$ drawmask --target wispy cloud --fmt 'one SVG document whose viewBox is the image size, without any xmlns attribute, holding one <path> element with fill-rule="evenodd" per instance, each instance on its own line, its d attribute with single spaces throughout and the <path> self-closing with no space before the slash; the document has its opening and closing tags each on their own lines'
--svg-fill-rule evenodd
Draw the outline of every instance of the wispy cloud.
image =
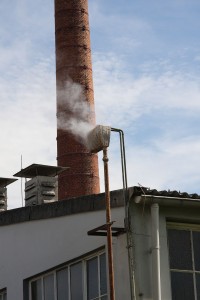
<svg viewBox="0 0 200 300">
<path fill-rule="evenodd" d="M 90 0 L 90 19 L 93 49 L 94 83 L 97 122 L 124 129 L 127 154 L 128 181 L 130 186 L 138 183 L 160 189 L 177 189 L 200 193 L 199 185 L 200 177 L 198 173 L 199 165 L 199 126 L 200 94 L 199 51 L 197 38 L 199 23 L 196 13 L 200 7 L 198 1 L 168 1 L 164 4 L 156 0 L 148 4 L 143 1 L 135 2 L 127 0 L 126 4 L 116 0 Z M 11 0 L 0 2 L 1 25 L 0 30 L 0 121 L 1 129 L 0 134 L 1 142 L 0 146 L 1 158 L 0 162 L 1 176 L 11 176 L 21 168 L 21 153 L 23 157 L 23 168 L 32 163 L 56 164 L 56 112 L 54 34 L 54 20 L 53 1 L 46 0 L 40 1 Z M 122 188 L 120 158 L 118 137 L 112 135 L 109 152 L 111 189 Z M 9 209 L 20 205 L 20 181 L 9 186 Z M 181 7 L 181 16 L 176 27 L 177 12 Z M 99 156 L 103 189 L 103 173 L 100 153 Z M 184 31 L 184 23 L 187 19 L 188 30 Z M 176 36 L 168 29 L 176 28 Z"/>
<path fill-rule="evenodd" d="M 140 17 L 135 14 L 129 15 L 125 14 L 121 11 L 115 12 L 117 11 L 113 10 L 111 5 L 110 8 L 105 14 L 105 6 L 102 5 L 102 3 L 92 2 L 90 6 L 91 15 L 90 13 L 91 26 L 92 40 L 92 45 L 97 43 L 99 49 L 103 49 L 108 51 L 112 48 L 114 53 L 119 53 L 123 52 L 124 54 L 129 53 L 133 53 L 133 51 L 137 51 L 147 43 L 151 43 L 157 44 L 156 37 L 150 23 L 146 20 L 140 16 Z M 99 32 L 97 37 L 96 32 Z"/>
<path fill-rule="evenodd" d="M 172 71 L 173 67 L 169 64 L 167 68 L 161 64 L 159 72 L 153 72 L 153 69 L 143 72 L 136 76 L 126 72 L 118 58 L 111 54 L 106 57 L 96 54 L 94 58 L 95 63 L 94 73 L 96 92 L 96 102 L 98 121 L 125 130 L 127 154 L 127 164 L 130 186 L 139 182 L 145 185 L 155 186 L 159 188 L 174 188 L 187 189 L 191 191 L 192 181 L 197 183 L 197 176 L 200 180 L 197 169 L 199 145 L 199 137 L 198 130 L 195 130 L 195 125 L 199 127 L 198 117 L 200 108 L 200 97 L 199 78 L 192 76 L 195 74 L 186 74 L 179 70 Z M 112 170 L 111 183 L 112 189 L 121 184 L 121 176 L 116 178 L 117 168 L 120 172 L 120 155 L 115 155 L 116 147 L 116 143 L 112 145 L 110 151 L 114 160 L 111 166 Z M 190 176 L 190 185 L 185 179 Z"/>
<path fill-rule="evenodd" d="M 170 70 L 170 63 L 169 66 L 169 71 L 163 70 L 162 65 L 160 65 L 159 73 L 154 74 L 153 69 L 140 73 L 140 75 L 134 76 L 135 75 L 127 72 L 123 66 L 123 62 L 113 55 L 103 56 L 96 54 L 94 58 L 94 73 L 97 108 L 99 112 L 99 116 L 106 122 L 118 123 L 121 126 L 125 126 L 127 127 L 138 118 L 148 114 L 156 114 L 176 109 L 177 111 L 184 110 L 193 115 L 199 113 L 200 107 L 199 98 L 200 100 L 200 92 L 199 77 L 194 78 L 191 74 L 185 74 L 178 70 Z"/>
<path fill-rule="evenodd" d="M 10 177 L 15 173 L 20 170 L 20 166 L 21 154 L 23 157 L 23 168 L 32 163 L 56 164 L 56 126 L 55 103 L 55 78 L 51 68 L 51 60 L 47 59 L 26 70 L 14 67 L 9 72 L 13 74 L 8 78 L 5 77 L 0 79 L 0 103 L 1 107 L 0 114 L 1 133 L 0 131 L 1 143 L 0 147 L 1 157 L 0 165 L 1 173 L 1 177 Z M 20 193 L 12 193 L 9 198 L 11 198 L 9 202 L 10 207 L 16 206 L 19 200 Z"/>
</svg>

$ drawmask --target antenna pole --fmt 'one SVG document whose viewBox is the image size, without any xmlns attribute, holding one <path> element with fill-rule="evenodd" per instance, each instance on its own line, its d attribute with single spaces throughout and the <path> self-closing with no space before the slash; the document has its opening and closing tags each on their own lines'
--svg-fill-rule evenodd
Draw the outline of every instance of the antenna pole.
<svg viewBox="0 0 200 300">
<path fill-rule="evenodd" d="M 23 208 L 23 201 L 24 203 L 23 198 L 23 184 L 22 180 L 23 180 L 21 177 L 21 193 L 22 205 Z M 22 153 L 21 156 L 21 169 L 22 171 L 23 162 Z"/>
</svg>

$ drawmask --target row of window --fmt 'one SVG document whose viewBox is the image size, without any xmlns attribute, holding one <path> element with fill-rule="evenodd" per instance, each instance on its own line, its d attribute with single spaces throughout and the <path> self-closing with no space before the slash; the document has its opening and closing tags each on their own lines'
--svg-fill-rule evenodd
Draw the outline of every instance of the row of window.
<svg viewBox="0 0 200 300">
<path fill-rule="evenodd" d="M 29 299 L 32 300 L 107 300 L 106 258 L 105 253 L 100 252 L 96 255 L 66 266 L 64 268 L 55 270 L 52 272 L 31 280 L 29 284 Z M 169 257 L 171 282 L 172 300 L 200 300 L 200 233 L 199 228 L 187 225 L 187 227 L 183 224 L 168 224 L 168 241 Z"/>
<path fill-rule="evenodd" d="M 99 253 L 92 257 L 88 258 L 66 266 L 60 269 L 57 269 L 47 274 L 45 274 L 37 278 L 32 279 L 29 284 L 29 299 L 32 300 L 99 300 L 107 300 L 107 289 L 106 266 L 106 258 L 105 253 Z"/>
<path fill-rule="evenodd" d="M 106 261 L 106 257 L 105 253 L 101 251 L 92 256 L 86 258 L 67 265 L 35 278 L 29 281 L 29 300 L 107 300 L 108 298 L 107 294 Z M 172 300 L 200 300 L 200 231 L 198 227 L 181 224 L 177 225 L 172 223 L 168 225 L 168 244 L 171 284 Z M 6 289 L 0 291 L 0 300 L 7 300 L 7 294 Z"/>
</svg>

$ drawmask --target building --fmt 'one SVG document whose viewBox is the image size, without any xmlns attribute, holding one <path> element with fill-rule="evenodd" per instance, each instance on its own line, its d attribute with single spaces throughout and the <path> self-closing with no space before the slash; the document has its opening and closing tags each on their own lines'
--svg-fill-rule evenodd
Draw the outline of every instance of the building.
<svg viewBox="0 0 200 300">
<path fill-rule="evenodd" d="M 34 164 L 24 176 L 32 179 L 26 183 L 26 207 L 6 211 L 7 205 L 6 185 L 14 179 L 1 178 L 1 207 L 0 220 L 1 257 L 0 262 L 0 300 L 109 300 L 108 265 L 108 248 L 106 236 L 105 195 L 99 193 L 99 180 L 97 154 L 89 151 L 86 146 L 75 138 L 67 123 L 69 119 L 82 120 L 80 105 L 78 110 L 74 110 L 74 98 L 70 99 L 70 84 L 79 84 L 83 90 L 81 101 L 88 106 L 87 115 L 82 121 L 95 127 L 94 103 L 88 10 L 88 0 L 55 0 L 56 72 L 57 100 L 57 151 L 58 165 L 65 170 L 59 174 L 58 169 L 44 168 Z M 111 192 L 112 221 L 114 278 L 115 300 L 200 300 L 200 261 L 199 257 L 200 243 L 200 196 L 195 194 L 190 195 L 186 193 L 152 190 L 141 187 L 129 188 L 125 198 L 123 190 Z"/>
<path fill-rule="evenodd" d="M 107 299 L 108 290 L 106 264 L 106 243 L 105 230 L 102 236 L 88 235 L 87 232 L 105 224 L 105 207 L 104 194 L 87 196 L 45 204 L 25 207 L 7 211 L 1 213 L 0 218 L 0 234 L 2 241 L 1 253 L 2 257 L 0 264 L 0 290 L 7 293 L 7 299 L 13 299 L 18 300 L 27 299 L 68 299 L 66 293 L 71 293 L 71 299 L 95 299 L 98 295 L 99 299 Z M 113 211 L 112 212 L 115 227 L 118 227 L 113 238 L 116 266 L 116 276 L 115 278 L 117 286 L 121 287 L 116 290 L 116 297 L 119 299 L 130 299 L 129 292 L 128 260 L 126 253 L 126 236 L 124 233 L 124 212 L 122 191 L 113 191 L 111 195 Z M 121 278 L 122 274 L 125 281 L 126 289 L 122 283 Z"/>
<path fill-rule="evenodd" d="M 131 220 L 131 224 L 133 236 L 133 244 L 135 281 L 136 299 L 154 299 L 170 300 L 189 299 L 191 300 L 200 298 L 199 290 L 200 286 L 199 277 L 200 221 L 200 211 L 199 213 L 200 197 L 196 194 L 190 195 L 186 193 L 181 193 L 177 191 L 162 191 L 134 188 L 130 201 Z"/>
<path fill-rule="evenodd" d="M 3 294 L 7 293 L 7 300 L 64 299 L 105 299 L 109 299 L 109 288 L 107 272 L 107 244 L 104 230 L 97 228 L 105 223 L 105 211 L 104 194 L 98 194 L 45 204 L 27 207 L 1 212 L 0 219 L 1 252 L 0 271 L 0 289 Z M 129 189 L 129 220 L 131 231 L 131 244 L 129 248 L 132 255 L 128 255 L 127 242 L 127 233 L 124 229 L 124 220 L 125 216 L 123 190 L 113 191 L 111 195 L 113 230 L 113 250 L 116 300 L 127 299 L 154 299 L 170 300 L 199 299 L 199 275 L 200 223 L 199 219 L 200 195 L 176 192 L 151 190 L 146 188 L 134 187 Z M 67 294 L 72 296 L 67 298 Z"/>
</svg>

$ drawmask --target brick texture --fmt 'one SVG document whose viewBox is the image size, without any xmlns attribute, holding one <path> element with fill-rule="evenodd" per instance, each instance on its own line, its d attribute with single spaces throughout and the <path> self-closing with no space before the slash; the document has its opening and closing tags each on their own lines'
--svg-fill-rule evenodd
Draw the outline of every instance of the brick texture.
<svg viewBox="0 0 200 300">
<path fill-rule="evenodd" d="M 55 0 L 55 27 L 56 49 L 56 79 L 57 91 L 61 89 L 65 88 L 66 82 L 69 78 L 74 82 L 81 84 L 83 87 L 85 99 L 93 112 L 94 102 L 94 98 L 92 74 L 89 21 L 88 14 L 88 0 Z M 96 154 L 91 154 L 70 132 L 57 128 L 57 161 L 59 166 L 68 166 L 70 169 L 60 174 L 58 182 L 58 197 L 60 201 L 68 198 L 99 193 L 99 182 L 98 159 Z M 58 97 L 62 97 L 58 91 L 57 94 L 57 117 L 64 112 L 66 118 L 74 113 L 70 108 L 62 104 L 64 102 Z M 92 112 L 87 115 L 87 121 L 95 125 L 95 114 Z"/>
</svg>

